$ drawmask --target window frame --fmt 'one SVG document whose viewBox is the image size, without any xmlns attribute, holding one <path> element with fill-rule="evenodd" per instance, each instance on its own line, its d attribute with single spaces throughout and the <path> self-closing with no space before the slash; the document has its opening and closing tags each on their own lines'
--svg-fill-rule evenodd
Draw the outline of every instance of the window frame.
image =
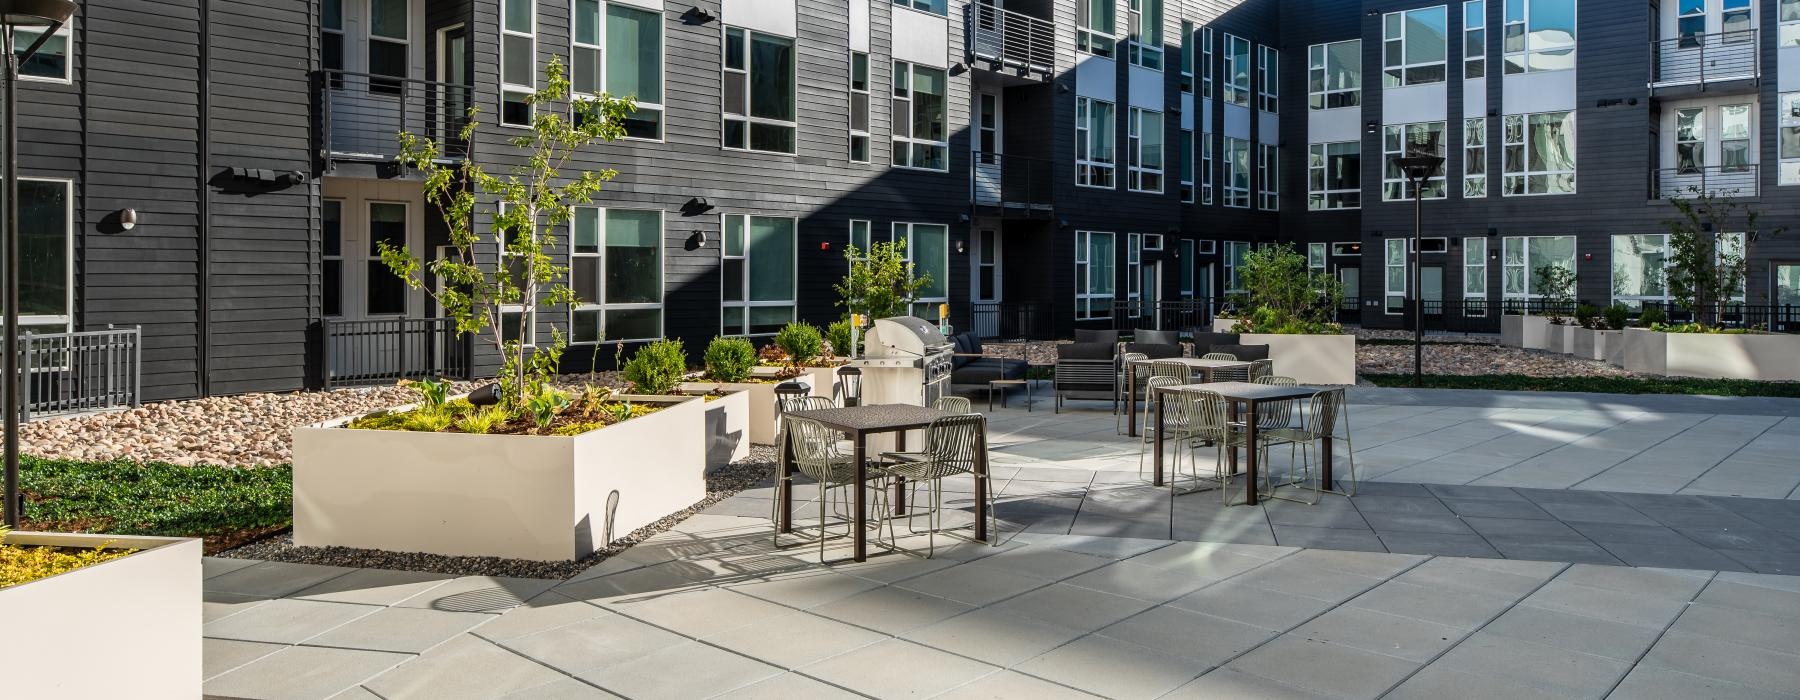
<svg viewBox="0 0 1800 700">
<path fill-rule="evenodd" d="M 1128 107 L 1127 159 L 1127 190 L 1132 192 L 1156 194 L 1163 194 L 1166 172 L 1166 149 L 1163 144 L 1165 121 L 1163 112 L 1135 107 Z M 1148 131 L 1146 121 L 1150 119 L 1152 114 L 1156 123 L 1154 131 L 1157 139 L 1155 165 L 1150 165 L 1145 157 L 1146 145 L 1145 138 Z M 1154 187 L 1147 186 L 1153 182 Z"/>
<path fill-rule="evenodd" d="M 1512 75 L 1575 69 L 1579 39 L 1579 3 L 1575 0 L 1560 0 L 1568 3 L 1571 16 L 1571 42 L 1566 46 L 1554 46 L 1550 48 L 1535 48 L 1532 41 L 1539 33 L 1533 31 L 1531 20 L 1531 2 L 1516 3 L 1521 16 L 1516 17 L 1512 14 L 1515 2 L 1507 2 L 1502 4 L 1502 63 L 1503 75 Z M 1567 66 L 1555 68 L 1534 68 L 1532 59 L 1541 54 L 1549 54 L 1567 50 Z M 1514 26 L 1518 27 L 1518 48 L 1512 48 Z M 1515 58 L 1521 62 L 1515 64 Z"/>
<path fill-rule="evenodd" d="M 948 173 L 950 168 L 949 129 L 949 74 L 947 70 L 897 59 L 893 61 L 894 92 L 890 116 L 896 124 L 901 120 L 900 102 L 906 103 L 905 118 L 907 135 L 903 136 L 898 128 L 891 130 L 891 152 L 890 163 L 894 168 L 927 172 Z M 920 69 L 939 72 L 943 77 L 940 82 L 945 94 L 941 95 L 945 107 L 941 126 L 946 140 L 940 141 L 918 138 L 911 126 L 916 118 L 917 102 L 914 97 L 917 75 Z M 916 165 L 913 156 L 915 149 L 922 146 L 942 152 L 943 169 Z M 903 144 L 907 163 L 899 163 Z M 905 75 L 905 88 L 901 87 L 900 78 Z M 899 94 L 903 88 L 906 95 Z"/>
<path fill-rule="evenodd" d="M 1279 50 L 1275 47 L 1259 44 L 1257 67 L 1257 105 L 1260 110 L 1272 114 L 1279 114 Z"/>
<path fill-rule="evenodd" d="M 1486 18 L 1485 5 L 1486 0 L 1465 0 L 1462 6 L 1464 19 L 1462 33 L 1463 42 L 1462 77 L 1465 80 L 1486 78 L 1486 56 L 1485 25 Z M 1473 53 L 1470 49 L 1480 49 Z"/>
<path fill-rule="evenodd" d="M 1407 253 L 1408 238 L 1386 238 L 1383 243 L 1384 260 L 1383 267 L 1383 311 L 1384 315 L 1397 316 L 1405 313 L 1408 290 L 1411 280 L 1411 271 Z M 1397 290 L 1395 279 L 1394 273 L 1397 267 L 1400 272 Z M 1399 258 L 1397 264 L 1395 258 L 1396 250 Z"/>
<path fill-rule="evenodd" d="M 1251 205 L 1251 153 L 1253 149 L 1249 140 L 1225 137 L 1223 156 L 1227 166 L 1227 172 L 1223 188 L 1223 205 L 1229 208 L 1249 209 Z M 1241 169 L 1239 161 L 1238 152 L 1241 152 Z"/>
<path fill-rule="evenodd" d="M 75 50 L 75 39 L 72 31 L 74 20 L 63 23 L 52 36 L 62 38 L 64 48 L 62 77 L 56 77 L 33 75 L 25 72 L 26 64 L 21 61 L 18 80 L 24 82 L 40 82 L 70 85 L 73 81 Z M 20 32 L 30 34 L 34 42 L 36 36 L 41 34 L 43 27 L 21 27 L 13 28 L 13 45 L 11 49 L 16 53 L 22 47 L 30 47 L 30 41 L 21 42 Z M 340 27 L 334 31 L 341 36 L 344 30 Z M 321 20 L 321 32 L 330 31 L 326 29 Z M 39 55 L 43 55 L 41 49 Z"/>
<path fill-rule="evenodd" d="M 498 76 L 500 89 L 498 93 L 499 107 L 495 122 L 501 127 L 530 129 L 530 121 L 523 123 L 507 121 L 505 110 L 509 95 L 522 95 L 526 98 L 525 103 L 530 115 L 534 120 L 537 107 L 530 100 L 537 90 L 536 83 L 538 13 L 535 0 L 500 0 L 500 16 L 498 24 L 501 34 L 499 55 L 497 61 L 499 65 Z M 523 37 L 530 42 L 531 67 L 527 70 L 531 78 L 531 84 L 508 83 L 506 79 L 507 69 L 505 43 L 508 36 Z M 530 10 L 531 31 L 526 33 L 506 28 L 506 5 L 512 2 L 524 2 Z"/>
<path fill-rule="evenodd" d="M 1130 64 L 1150 70 L 1162 72 L 1166 58 L 1162 24 L 1165 19 L 1166 10 L 1162 0 L 1127 0 L 1127 16 L 1129 28 L 1127 53 Z M 1152 34 L 1152 41 L 1143 41 L 1143 34 L 1147 28 Z M 1153 11 L 1145 12 L 1147 6 Z"/>
<path fill-rule="evenodd" d="M 27 182 L 48 183 L 61 183 L 63 191 L 64 244 L 62 248 L 64 259 L 63 279 L 64 283 L 63 314 L 57 315 L 31 314 L 20 314 L 18 322 L 19 328 L 34 327 L 61 326 L 60 332 L 72 332 L 74 328 L 76 285 L 76 258 L 75 241 L 78 228 L 75 217 L 75 200 L 76 196 L 75 181 L 70 178 L 31 176 L 20 175 L 17 179 L 20 184 Z M 21 216 L 20 225 L 25 225 L 22 215 L 24 210 L 22 201 L 19 210 Z"/>
<path fill-rule="evenodd" d="M 1113 318 L 1112 304 L 1116 297 L 1116 265 L 1117 241 L 1115 232 L 1076 230 L 1075 235 L 1075 298 L 1074 311 L 1076 320 L 1101 320 Z M 1096 270 L 1097 261 L 1093 257 L 1095 237 L 1104 236 L 1107 242 L 1107 250 L 1114 258 L 1104 262 L 1104 270 Z M 1093 290 L 1095 282 L 1104 282 L 1108 288 L 1102 293 Z M 1093 301 L 1098 299 L 1105 301 L 1099 307 L 1100 313 L 1096 315 Z M 1104 271 L 1111 271 L 1113 275 L 1106 275 Z"/>
<path fill-rule="evenodd" d="M 1308 242 L 1307 247 L 1307 265 L 1309 272 L 1318 273 L 1323 273 L 1328 270 L 1329 260 L 1328 244 L 1324 242 Z"/>
<path fill-rule="evenodd" d="M 1383 88 L 1389 88 L 1441 83 L 1447 81 L 1449 34 L 1447 5 L 1435 5 L 1390 12 L 1382 15 L 1382 64 Z M 1407 60 L 1407 46 L 1415 41 L 1407 35 L 1408 20 L 1414 14 L 1441 13 L 1444 32 L 1442 43 L 1443 54 L 1436 59 L 1414 63 Z M 1398 41 L 1399 63 L 1390 63 L 1388 45 Z M 1390 36 L 1389 26 L 1391 18 L 1398 17 L 1398 36 Z M 1421 71 L 1427 77 L 1416 81 L 1412 79 L 1414 71 Z M 1438 68 L 1436 79 L 1431 79 L 1429 69 Z M 1399 76 L 1394 75 L 1394 71 L 1399 71 Z"/>
<path fill-rule="evenodd" d="M 1533 241 L 1541 239 L 1571 239 L 1571 254 L 1569 258 L 1570 270 L 1578 274 L 1580 265 L 1579 240 L 1575 233 L 1565 235 L 1544 235 L 1508 236 L 1503 238 L 1500 262 L 1502 273 L 1501 297 L 1503 301 L 1541 299 L 1543 295 L 1532 290 L 1536 273 L 1531 264 L 1530 248 Z M 1506 271 L 1510 268 L 1521 268 L 1524 292 L 1509 292 L 1506 287 Z M 1506 249 L 1515 241 L 1521 242 L 1521 262 L 1516 265 L 1510 262 Z"/>
<path fill-rule="evenodd" d="M 1193 129 L 1179 129 L 1177 146 L 1178 154 L 1178 186 L 1181 203 L 1190 204 L 1195 203 L 1195 182 L 1194 171 L 1196 164 L 1196 155 Z"/>
<path fill-rule="evenodd" d="M 1279 146 L 1275 144 L 1259 143 L 1257 147 L 1258 161 L 1258 173 L 1257 208 L 1264 211 L 1279 211 L 1280 207 L 1280 161 Z"/>
<path fill-rule="evenodd" d="M 1308 105 L 1309 111 L 1360 107 L 1362 83 L 1361 70 L 1361 38 L 1314 44 L 1308 47 Z M 1358 66 L 1345 74 L 1354 76 L 1355 86 L 1331 88 L 1330 81 L 1336 61 L 1332 60 L 1332 47 L 1344 44 L 1357 44 L 1354 55 L 1358 56 Z M 1335 97 L 1340 104 L 1332 104 Z"/>
<path fill-rule="evenodd" d="M 1200 82 L 1201 98 L 1209 100 L 1214 98 L 1215 90 L 1213 28 L 1209 26 L 1199 28 L 1200 40 L 1199 70 L 1201 78 Z"/>
<path fill-rule="evenodd" d="M 1800 46 L 1800 0 L 1777 0 L 1776 17 L 1778 23 L 1777 40 L 1776 47 Z"/>
<path fill-rule="evenodd" d="M 1778 93 L 1777 114 L 1777 127 L 1775 131 L 1778 178 L 1778 186 L 1800 185 L 1800 91 Z M 1800 0 L 1795 0 L 1796 11 L 1800 13 Z"/>
<path fill-rule="evenodd" d="M 1314 211 L 1356 210 L 1361 208 L 1361 140 L 1354 141 L 1326 142 L 1308 144 L 1308 189 L 1307 210 Z M 1333 160 L 1333 147 L 1349 146 L 1355 149 L 1356 167 L 1350 169 L 1355 178 L 1355 187 L 1331 187 L 1332 179 L 1330 173 Z M 1339 152 L 1336 157 L 1342 157 L 1345 153 Z"/>
<path fill-rule="evenodd" d="M 1076 44 L 1078 52 L 1111 59 L 1117 59 L 1117 5 L 1115 0 L 1076 0 Z M 1106 12 L 1105 26 L 1096 26 L 1092 4 L 1104 3 Z"/>
<path fill-rule="evenodd" d="M 937 316 L 929 311 L 936 309 L 939 305 L 948 303 L 950 298 L 950 250 L 952 246 L 950 239 L 950 229 L 949 225 L 927 222 L 903 222 L 897 221 L 890 224 L 889 233 L 889 241 L 904 241 L 903 251 L 905 264 L 909 273 L 909 280 L 913 278 L 912 273 L 919 268 L 919 260 L 915 257 L 920 246 L 916 245 L 915 235 L 917 227 L 930 227 L 943 230 L 944 239 L 943 282 L 944 294 L 940 296 L 925 296 L 915 297 L 910 304 L 910 313 L 923 319 Z M 921 311 L 926 311 L 926 315 L 920 315 Z"/>
<path fill-rule="evenodd" d="M 1467 199 L 1485 198 L 1491 195 L 1491 180 L 1488 172 L 1487 117 L 1463 118 L 1463 159 L 1462 198 Z M 1479 192 L 1474 191 L 1479 186 Z"/>
<path fill-rule="evenodd" d="M 1195 89 L 1195 64 L 1197 60 L 1196 49 L 1196 30 L 1192 21 L 1184 19 L 1180 24 L 1180 29 L 1182 41 L 1178 48 L 1180 56 L 1179 92 L 1185 94 L 1192 94 Z"/>
<path fill-rule="evenodd" d="M 897 6 L 942 17 L 948 17 L 948 3 L 941 0 L 914 0 L 910 2 L 906 0 L 893 0 L 893 4 Z"/>
<path fill-rule="evenodd" d="M 798 42 L 796 38 L 720 23 L 720 64 L 721 86 L 725 81 L 725 75 L 729 73 L 744 75 L 744 102 L 741 115 L 730 113 L 726 104 L 727 90 L 721 90 L 721 148 L 725 150 L 797 157 L 799 142 L 798 66 L 800 62 Z M 794 59 L 790 60 L 788 85 L 794 89 L 787 97 L 796 118 L 786 121 L 753 115 L 755 76 L 753 62 L 754 52 L 752 47 L 757 36 L 769 37 L 788 41 Z M 793 151 L 781 151 L 755 148 L 751 127 L 758 124 L 790 129 Z M 730 49 L 729 34 L 733 29 L 743 34 L 742 69 L 731 68 L 726 52 Z M 729 145 L 726 140 L 727 126 L 735 120 L 743 123 L 743 146 Z"/>
<path fill-rule="evenodd" d="M 576 258 L 599 258 L 597 288 L 603 298 L 597 302 L 579 299 L 568 309 L 569 336 L 568 345 L 596 345 L 609 342 L 649 342 L 663 337 L 667 329 L 666 288 L 668 260 L 665 239 L 668 222 L 667 213 L 659 209 L 636 209 L 628 207 L 609 207 L 586 205 L 571 206 L 568 248 L 570 284 L 573 288 Z M 658 222 L 657 255 L 659 264 L 656 285 L 658 301 L 653 303 L 645 302 L 614 303 L 606 300 L 607 269 L 612 258 L 607 253 L 607 216 L 614 210 L 656 213 Z M 658 310 L 657 334 L 653 337 L 633 338 L 616 338 L 608 336 L 607 314 L 612 311 L 650 310 Z M 578 252 L 574 233 L 575 217 L 583 211 L 596 211 L 598 217 L 597 252 L 591 253 Z M 593 340 L 577 340 L 574 335 L 575 315 L 584 312 L 596 312 L 600 314 L 597 326 L 599 337 Z"/>
<path fill-rule="evenodd" d="M 1112 190 L 1117 188 L 1117 156 L 1113 153 L 1117 132 L 1117 107 L 1116 103 L 1085 96 L 1076 97 L 1075 186 L 1099 189 Z M 1104 124 L 1106 133 L 1097 135 L 1090 124 L 1093 119 L 1093 110 L 1096 103 L 1106 105 L 1110 118 Z M 1109 158 L 1102 160 L 1094 158 L 1095 146 L 1103 146 L 1108 150 Z M 1105 184 L 1097 184 L 1100 179 L 1099 175 L 1104 175 Z"/>
<path fill-rule="evenodd" d="M 1410 193 L 1411 183 L 1397 165 L 1392 164 L 1395 159 L 1408 155 L 1408 145 L 1412 140 L 1412 132 L 1415 127 L 1423 128 L 1428 135 L 1431 126 L 1436 125 L 1440 135 L 1437 144 L 1440 157 L 1447 152 L 1447 143 L 1443 135 L 1448 126 L 1445 120 L 1384 125 L 1382 135 L 1382 201 L 1409 201 L 1413 198 Z M 1437 176 L 1427 179 L 1424 186 L 1428 193 L 1436 184 L 1436 196 L 1424 196 L 1425 201 L 1446 199 L 1448 189 L 1446 168 L 1439 167 Z M 1399 129 L 1398 150 L 1391 150 L 1391 130 Z M 1394 196 L 1394 185 L 1398 185 L 1399 196 Z"/>
<path fill-rule="evenodd" d="M 365 14 L 361 39 L 363 43 L 364 71 L 367 75 L 366 94 L 387 97 L 398 97 L 401 93 L 403 81 L 410 79 L 413 23 L 411 0 L 396 0 L 405 6 L 405 16 L 406 26 L 400 37 L 378 35 L 375 31 L 375 17 L 377 0 L 363 0 L 362 4 Z M 403 58 L 403 67 L 400 75 L 376 73 L 374 67 L 375 46 L 379 42 L 398 46 Z"/>
<path fill-rule="evenodd" d="M 721 282 L 719 328 L 722 336 L 762 337 L 775 335 L 776 331 L 764 333 L 750 333 L 750 309 L 787 307 L 790 311 L 789 320 L 798 319 L 799 249 L 799 234 L 798 217 L 737 213 L 724 213 L 720 219 L 721 232 L 719 273 Z M 750 229 L 752 220 L 757 218 L 770 219 L 784 219 L 792 222 L 794 239 L 794 254 L 791 259 L 793 282 L 788 299 L 755 301 L 750 299 L 751 273 Z M 725 296 L 725 264 L 726 260 L 743 260 L 741 300 L 726 301 Z M 725 239 L 729 234 L 729 217 L 742 217 L 743 249 L 739 255 L 728 255 L 728 244 Z M 725 310 L 731 308 L 742 309 L 741 325 L 734 331 L 725 327 Z"/>
<path fill-rule="evenodd" d="M 1215 175 L 1216 165 L 1212 134 L 1208 132 L 1201 132 L 1198 159 L 1200 187 L 1200 204 L 1210 206 L 1215 204 Z"/>
<path fill-rule="evenodd" d="M 1230 105 L 1249 107 L 1251 100 L 1252 78 L 1253 70 L 1251 64 L 1252 51 L 1251 42 L 1247 39 L 1227 33 L 1225 37 L 1225 74 L 1223 100 Z M 1237 52 L 1241 45 L 1242 53 Z"/>
<path fill-rule="evenodd" d="M 1250 253 L 1250 242 L 1227 240 L 1221 242 L 1222 251 L 1220 255 L 1224 275 L 1222 281 L 1224 294 L 1240 294 L 1245 292 L 1242 282 L 1241 269 L 1241 261 Z"/>
<path fill-rule="evenodd" d="M 577 24 L 578 3 L 570 3 L 570 104 L 571 118 L 573 118 L 576 100 L 595 99 L 602 93 L 612 94 L 609 71 L 606 62 L 611 50 L 606 43 L 608 26 L 610 19 L 607 10 L 612 5 L 653 15 L 657 21 L 658 33 L 657 71 L 658 91 L 667 99 L 667 45 L 668 33 L 665 19 L 660 12 L 631 4 L 599 0 L 596 4 L 598 11 L 596 23 L 599 44 L 586 44 L 577 40 L 577 32 L 572 30 Z M 577 49 L 589 49 L 597 52 L 600 75 L 595 79 L 601 93 L 591 93 L 576 91 L 574 75 L 579 63 L 572 58 Z M 667 105 L 664 101 L 646 102 L 633 95 L 636 109 L 629 119 L 647 111 L 656 112 L 656 136 L 652 138 L 631 135 L 629 129 L 622 138 L 634 141 L 660 143 L 665 141 Z"/>
<path fill-rule="evenodd" d="M 1569 195 L 1578 194 L 1578 168 L 1575 118 L 1576 110 L 1504 115 L 1502 119 L 1502 169 L 1501 192 L 1503 197 L 1519 197 Z M 1568 141 L 1568 151 L 1571 157 L 1570 169 L 1564 170 L 1529 170 L 1535 141 L 1532 137 L 1534 118 L 1559 114 L 1567 115 L 1569 126 L 1566 130 Z M 1547 185 L 1565 174 L 1570 184 L 1568 191 L 1551 191 Z M 1542 192 L 1530 192 L 1530 183 L 1533 178 L 1543 178 L 1547 189 Z M 1517 146 L 1522 169 L 1516 170 L 1511 167 L 1516 163 L 1513 154 Z M 1523 192 L 1513 192 L 1515 178 L 1524 184 Z M 1514 130 L 1512 126 L 1515 122 L 1519 125 L 1519 141 L 1513 138 Z"/>
<path fill-rule="evenodd" d="M 871 127 L 872 123 L 872 78 L 873 74 L 869 52 L 852 50 L 848 52 L 849 59 L 847 88 L 850 113 L 848 120 L 848 131 L 849 141 L 848 158 L 851 163 L 872 164 L 873 160 Z M 860 56 L 862 60 L 862 89 L 857 89 L 857 60 Z M 861 107 L 864 121 L 863 129 L 856 129 L 856 114 L 859 103 Z M 857 157 L 857 141 L 860 137 L 862 141 L 863 152 L 861 159 Z"/>
<path fill-rule="evenodd" d="M 1462 237 L 1463 294 L 1463 312 L 1465 316 L 1485 317 L 1487 315 L 1486 302 L 1488 296 L 1487 279 L 1489 263 L 1488 257 L 1488 238 L 1479 236 Z M 1479 284 L 1471 285 L 1471 281 L 1478 281 Z M 1479 305 L 1470 300 L 1480 300 Z"/>
</svg>

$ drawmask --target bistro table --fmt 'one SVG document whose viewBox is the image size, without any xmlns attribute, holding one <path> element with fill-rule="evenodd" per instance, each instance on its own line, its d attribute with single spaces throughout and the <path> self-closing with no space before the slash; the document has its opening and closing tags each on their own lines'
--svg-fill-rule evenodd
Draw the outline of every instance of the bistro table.
<svg viewBox="0 0 1800 700">
<path fill-rule="evenodd" d="M 1128 426 L 1128 436 L 1138 437 L 1137 407 L 1138 399 L 1135 390 L 1136 367 L 1140 365 L 1147 366 L 1156 362 L 1173 362 L 1187 365 L 1200 375 L 1199 381 L 1203 383 L 1211 383 L 1215 370 L 1239 368 L 1247 369 L 1253 364 L 1248 361 L 1224 360 L 1212 360 L 1186 357 L 1140 360 L 1127 363 L 1125 388 L 1127 396 Z"/>
<path fill-rule="evenodd" d="M 1163 452 L 1164 402 L 1169 393 L 1185 391 L 1209 391 L 1217 394 L 1231 406 L 1231 419 L 1242 415 L 1250 416 L 1244 423 L 1246 453 L 1247 505 L 1258 504 L 1257 481 L 1260 464 L 1256 442 L 1259 430 L 1257 417 L 1259 404 L 1308 398 L 1321 391 L 1314 387 L 1270 385 L 1241 382 L 1222 382 L 1161 387 L 1152 392 L 1153 414 L 1158 436 L 1153 451 L 1153 486 L 1164 485 Z M 1332 437 L 1321 438 L 1321 485 L 1333 484 L 1332 463 Z M 1229 473 L 1236 474 L 1236 447 L 1226 447 Z"/>
<path fill-rule="evenodd" d="M 852 441 L 856 488 L 853 493 L 853 559 L 858 562 L 867 561 L 867 509 L 864 485 L 867 479 L 867 436 L 884 433 L 896 433 L 896 450 L 905 450 L 905 431 L 926 428 L 936 419 L 954 415 L 937 409 L 905 404 L 871 404 L 862 406 L 789 412 L 784 416 L 813 420 L 828 428 L 847 434 Z M 986 542 L 989 536 L 986 492 L 988 463 L 984 436 L 978 448 L 975 463 L 975 494 L 976 512 L 975 539 Z M 793 522 L 791 488 L 778 488 L 780 532 L 792 532 Z M 781 467 L 783 478 L 777 484 L 788 484 L 787 478 L 794 470 L 792 442 L 793 431 L 784 431 L 790 441 L 782 451 L 784 458 Z M 896 485 L 896 514 L 903 514 L 905 486 Z"/>
</svg>

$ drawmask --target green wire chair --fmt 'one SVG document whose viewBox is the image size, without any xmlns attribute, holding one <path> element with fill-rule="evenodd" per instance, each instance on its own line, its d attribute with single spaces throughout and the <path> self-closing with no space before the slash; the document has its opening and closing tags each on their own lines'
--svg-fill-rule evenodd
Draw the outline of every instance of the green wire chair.
<svg viewBox="0 0 1800 700">
<path fill-rule="evenodd" d="M 782 489 L 792 489 L 792 477 L 782 473 L 782 465 L 786 459 L 788 422 L 783 418 L 779 424 L 776 439 L 777 454 L 773 473 L 775 480 L 776 491 L 772 500 L 770 520 L 776 525 L 776 538 L 778 543 L 779 535 L 779 520 Z M 783 416 L 796 411 L 829 409 L 837 406 L 830 398 L 811 396 L 799 396 L 788 398 L 777 398 L 778 413 Z"/>
<path fill-rule="evenodd" d="M 1119 354 L 1115 375 L 1114 411 L 1115 415 L 1115 433 L 1124 434 L 1124 421 L 1129 412 L 1128 404 L 1122 406 L 1120 401 L 1136 401 L 1136 386 L 1126 386 L 1127 372 L 1132 363 L 1149 359 L 1147 354 L 1134 352 Z M 1146 376 L 1140 372 L 1132 371 L 1133 384 L 1140 384 L 1146 380 Z"/>
<path fill-rule="evenodd" d="M 826 512 L 832 491 L 843 487 L 862 488 L 867 485 L 856 483 L 854 457 L 837 451 L 838 433 L 813 420 L 789 417 L 787 428 L 792 433 L 796 464 L 799 471 L 817 482 L 820 489 L 818 502 L 820 561 L 824 562 L 827 533 Z M 886 489 L 888 478 L 885 470 L 878 467 L 867 472 L 876 485 L 873 501 L 878 541 L 880 524 L 886 521 L 887 506 Z M 855 520 L 850 519 L 850 527 L 855 528 Z M 890 525 L 890 545 L 894 541 Z"/>
<path fill-rule="evenodd" d="M 1142 417 L 1142 423 L 1140 427 L 1140 450 L 1138 468 L 1138 475 L 1141 480 L 1144 476 L 1145 470 L 1144 457 L 1149 448 L 1157 440 L 1163 439 L 1159 432 L 1155 419 L 1155 389 L 1191 383 L 1175 376 L 1152 376 L 1146 381 L 1145 388 L 1146 407 Z M 1166 407 L 1177 401 L 1175 398 L 1165 399 L 1165 423 L 1170 422 L 1173 417 Z"/>
<path fill-rule="evenodd" d="M 1313 477 L 1311 472 L 1312 454 L 1319 440 L 1342 440 L 1345 444 L 1344 453 L 1348 465 L 1349 489 L 1343 493 L 1348 497 L 1355 494 L 1356 476 L 1353 445 L 1350 435 L 1348 413 L 1345 409 L 1343 388 L 1321 390 L 1308 399 L 1299 425 L 1270 431 L 1282 440 L 1303 445 L 1302 454 L 1304 473 L 1303 480 L 1310 477 L 1314 483 L 1314 504 L 1319 500 L 1322 484 L 1320 479 Z M 1340 435 L 1337 428 L 1341 417 L 1343 429 Z"/>
<path fill-rule="evenodd" d="M 967 398 L 958 396 L 943 396 L 933 402 L 933 408 L 948 413 L 962 415 L 975 413 L 971 400 Z"/>
<path fill-rule="evenodd" d="M 882 457 L 902 460 L 886 467 L 884 471 L 889 475 L 906 479 L 915 495 L 920 482 L 927 482 L 930 498 L 927 510 L 928 528 L 928 558 L 935 554 L 935 535 L 942 525 L 943 478 L 960 474 L 971 474 L 978 479 L 989 478 L 975 473 L 976 462 L 985 448 L 985 417 L 978 414 L 948 416 L 936 419 L 925 430 L 925 447 L 920 453 L 887 453 Z M 986 489 L 990 544 L 997 544 L 997 520 L 994 507 L 994 494 L 990 478 Z M 909 533 L 918 533 L 913 526 L 917 507 L 906 516 Z"/>
<path fill-rule="evenodd" d="M 1230 368 L 1215 368 L 1212 372 L 1211 376 L 1214 382 L 1240 381 L 1250 381 L 1250 368 L 1236 367 Z M 1202 359 L 1210 360 L 1237 361 L 1238 357 L 1229 353 L 1206 353 Z"/>
</svg>

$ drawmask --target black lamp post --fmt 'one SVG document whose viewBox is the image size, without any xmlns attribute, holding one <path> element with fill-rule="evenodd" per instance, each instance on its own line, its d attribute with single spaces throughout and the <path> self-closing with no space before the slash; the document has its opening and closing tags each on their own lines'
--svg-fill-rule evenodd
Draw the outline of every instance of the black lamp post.
<svg viewBox="0 0 1800 700">
<path fill-rule="evenodd" d="M 71 0 L 0 0 L 0 38 L 4 39 L 6 58 L 4 81 L 5 160 L 3 179 L 4 239 L 0 254 L 4 261 L 4 288 L 0 303 L 4 308 L 4 340 L 0 347 L 0 372 L 5 378 L 0 393 L 4 407 L 4 520 L 7 527 L 18 528 L 23 504 L 19 488 L 19 431 L 21 379 L 19 375 L 19 260 L 20 240 L 17 195 L 18 183 L 16 85 L 21 63 L 31 58 L 74 14 L 77 5 Z M 43 27 L 36 41 L 19 51 L 14 44 L 15 29 L 21 27 Z"/>
<path fill-rule="evenodd" d="M 1411 155 L 1396 159 L 1396 163 L 1402 170 L 1413 188 L 1414 214 L 1410 284 L 1413 310 L 1412 319 L 1415 331 L 1415 342 L 1413 387 L 1422 386 L 1422 357 L 1423 335 L 1422 311 L 1423 301 L 1421 285 L 1422 279 L 1420 260 L 1421 251 L 1423 190 L 1427 181 L 1437 173 L 1447 159 L 1437 154 L 1437 141 L 1435 136 L 1421 143 L 1409 143 Z"/>
</svg>

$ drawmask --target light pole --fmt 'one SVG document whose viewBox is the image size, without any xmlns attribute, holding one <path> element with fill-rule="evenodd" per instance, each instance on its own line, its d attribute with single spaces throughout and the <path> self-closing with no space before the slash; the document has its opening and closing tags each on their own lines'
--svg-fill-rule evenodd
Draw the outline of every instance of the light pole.
<svg viewBox="0 0 1800 700">
<path fill-rule="evenodd" d="M 1413 189 L 1414 209 L 1410 285 L 1413 309 L 1411 314 L 1415 332 L 1413 387 L 1422 386 L 1422 358 L 1423 336 L 1422 310 L 1423 302 L 1421 283 L 1422 279 L 1420 260 L 1421 251 L 1423 190 L 1427 181 L 1436 174 L 1446 160 L 1437 154 L 1437 139 L 1431 138 L 1422 143 L 1410 143 L 1412 154 L 1395 160 L 1398 166 L 1402 169 Z"/>
<path fill-rule="evenodd" d="M 16 85 L 21 63 L 31 58 L 74 14 L 77 5 L 71 0 L 0 0 L 0 38 L 4 39 L 6 58 L 4 81 L 5 160 L 3 177 L 4 241 L 0 248 L 0 259 L 4 260 L 4 288 L 0 303 L 4 310 L 4 339 L 0 346 L 0 372 L 5 378 L 0 391 L 0 403 L 4 403 L 4 504 L 4 523 L 9 528 L 19 527 L 23 506 L 19 482 L 19 430 L 21 379 L 19 375 L 19 260 L 20 240 L 17 197 L 18 182 Z M 43 27 L 35 41 L 22 51 L 16 50 L 14 42 L 15 30 L 20 27 Z"/>
</svg>

